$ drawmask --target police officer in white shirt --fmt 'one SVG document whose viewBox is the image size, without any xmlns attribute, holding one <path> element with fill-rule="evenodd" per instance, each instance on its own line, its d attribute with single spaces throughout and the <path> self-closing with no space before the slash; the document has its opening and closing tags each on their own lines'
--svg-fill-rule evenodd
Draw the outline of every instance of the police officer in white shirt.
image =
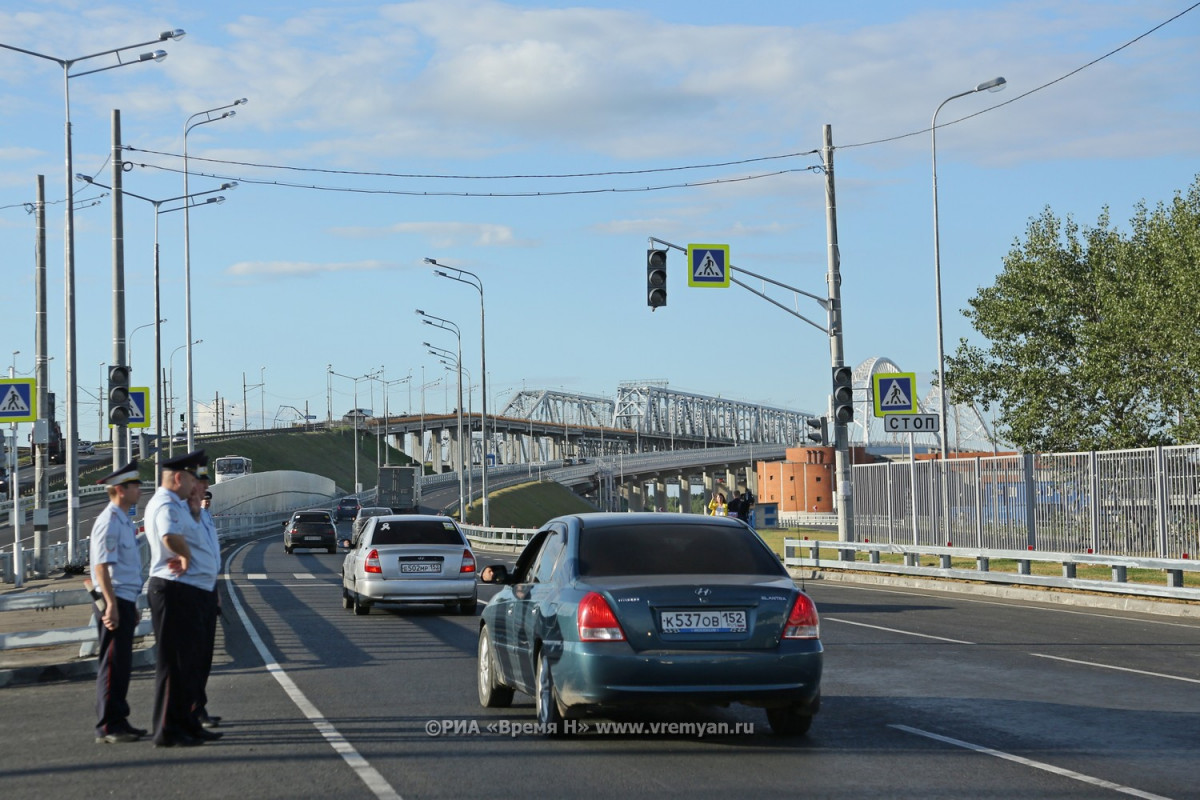
<svg viewBox="0 0 1200 800">
<path fill-rule="evenodd" d="M 221 734 L 202 728 L 192 714 L 203 661 L 205 595 L 215 586 L 219 555 L 213 548 L 199 523 L 192 516 L 187 501 L 196 483 L 195 471 L 207 461 L 203 449 L 163 462 L 162 482 L 147 506 L 144 518 L 147 541 L 151 552 L 148 592 L 157 645 L 154 727 L 154 743 L 158 747 L 192 746 L 220 738 Z"/>
<path fill-rule="evenodd" d="M 135 459 L 97 482 L 106 486 L 110 502 L 94 522 L 89 541 L 89 554 L 93 581 L 87 586 L 96 599 L 94 615 L 97 623 L 99 650 L 97 667 L 96 700 L 97 722 L 94 735 L 96 743 L 126 743 L 136 741 L 148 731 L 134 727 L 126 719 L 131 711 L 126 698 L 131 677 L 134 632 L 140 617 L 136 603 L 143 584 L 142 566 L 136 538 L 137 533 L 130 515 L 140 496 L 139 462 Z"/>
</svg>

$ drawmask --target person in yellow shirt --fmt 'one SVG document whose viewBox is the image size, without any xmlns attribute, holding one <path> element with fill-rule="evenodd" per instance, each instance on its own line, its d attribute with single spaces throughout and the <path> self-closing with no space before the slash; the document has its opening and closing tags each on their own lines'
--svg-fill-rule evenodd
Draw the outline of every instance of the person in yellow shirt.
<svg viewBox="0 0 1200 800">
<path fill-rule="evenodd" d="M 713 496 L 709 504 L 709 514 L 716 516 L 727 516 L 727 508 L 726 499 L 723 492 L 716 492 Z"/>
</svg>

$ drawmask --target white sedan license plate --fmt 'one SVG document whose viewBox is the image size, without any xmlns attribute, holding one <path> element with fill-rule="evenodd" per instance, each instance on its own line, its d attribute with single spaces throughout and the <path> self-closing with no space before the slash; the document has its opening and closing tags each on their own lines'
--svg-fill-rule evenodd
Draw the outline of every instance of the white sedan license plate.
<svg viewBox="0 0 1200 800">
<path fill-rule="evenodd" d="M 746 611 L 742 610 L 724 609 L 707 609 L 700 611 L 660 611 L 660 621 L 663 632 L 668 633 L 744 633 L 747 629 Z"/>
<path fill-rule="evenodd" d="M 400 569 L 401 573 L 441 573 L 441 565 L 437 563 L 424 563 L 400 562 Z"/>
</svg>

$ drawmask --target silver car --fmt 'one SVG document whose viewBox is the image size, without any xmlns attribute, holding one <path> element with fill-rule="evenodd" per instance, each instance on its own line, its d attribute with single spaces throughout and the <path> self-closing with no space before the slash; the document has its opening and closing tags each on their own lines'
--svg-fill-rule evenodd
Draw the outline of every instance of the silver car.
<svg viewBox="0 0 1200 800">
<path fill-rule="evenodd" d="M 391 509 L 386 507 L 362 507 L 358 511 L 352 524 L 352 541 L 360 535 L 370 517 L 392 515 Z"/>
<path fill-rule="evenodd" d="M 368 614 L 373 604 L 442 603 L 464 615 L 475 614 L 477 605 L 476 561 L 469 544 L 455 521 L 449 517 L 433 515 L 388 515 L 369 518 L 343 561 L 343 607 L 361 615 Z"/>
</svg>

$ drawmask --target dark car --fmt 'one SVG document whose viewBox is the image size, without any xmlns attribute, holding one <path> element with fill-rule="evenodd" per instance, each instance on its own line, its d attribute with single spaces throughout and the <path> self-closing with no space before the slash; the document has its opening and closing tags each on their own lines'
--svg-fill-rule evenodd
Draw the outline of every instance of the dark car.
<svg viewBox="0 0 1200 800">
<path fill-rule="evenodd" d="M 353 520 L 361 506 L 357 497 L 350 496 L 341 498 L 334 510 L 334 516 L 337 521 L 341 521 L 347 519 Z"/>
<path fill-rule="evenodd" d="M 284 523 L 284 548 L 286 553 L 291 554 L 295 548 L 311 548 L 324 549 L 329 553 L 335 553 L 337 549 L 337 534 L 335 525 L 328 511 L 320 510 L 296 511 L 289 520 Z"/>
<path fill-rule="evenodd" d="M 483 610 L 478 643 L 478 695 L 483 707 L 508 707 L 516 690 L 534 696 L 537 720 L 546 734 L 562 732 L 561 721 L 620 707 L 742 704 L 764 708 L 772 730 L 781 736 L 806 734 L 819 707 L 823 655 L 816 604 L 794 584 L 777 557 L 747 525 L 733 518 L 657 513 L 591 513 L 553 518 L 532 538 L 510 574 L 504 564 L 485 567 L 481 579 L 504 586 Z"/>
</svg>

